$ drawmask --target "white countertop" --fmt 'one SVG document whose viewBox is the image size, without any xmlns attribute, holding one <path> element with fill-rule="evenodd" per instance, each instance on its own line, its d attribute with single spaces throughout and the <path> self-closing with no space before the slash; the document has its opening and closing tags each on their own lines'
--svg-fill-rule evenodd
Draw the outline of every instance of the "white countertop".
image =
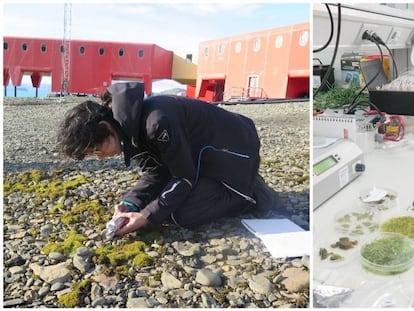
<svg viewBox="0 0 414 311">
<path fill-rule="evenodd" d="M 348 288 L 352 290 L 353 294 L 344 299 L 339 306 L 344 307 L 370 307 L 375 300 L 389 301 L 391 307 L 403 307 L 407 299 L 412 301 L 411 307 L 414 307 L 414 267 L 409 270 L 399 274 L 386 276 L 374 274 L 363 269 L 361 265 L 356 251 L 345 261 L 341 264 L 325 264 L 319 258 L 318 252 L 321 241 L 334 240 L 344 235 L 337 231 L 334 226 L 334 217 L 339 211 L 349 208 L 355 207 L 360 191 L 364 189 L 369 189 L 375 186 L 395 190 L 398 195 L 396 206 L 386 211 L 380 211 L 380 223 L 392 217 L 409 213 L 414 216 L 414 211 L 407 211 L 408 208 L 413 208 L 414 200 L 414 134 L 410 131 L 401 142 L 392 143 L 388 142 L 382 145 L 384 149 L 377 148 L 365 155 L 366 171 L 314 211 L 313 218 L 314 252 L 313 288 L 320 284 Z M 365 237 L 358 237 L 362 241 Z"/>
</svg>

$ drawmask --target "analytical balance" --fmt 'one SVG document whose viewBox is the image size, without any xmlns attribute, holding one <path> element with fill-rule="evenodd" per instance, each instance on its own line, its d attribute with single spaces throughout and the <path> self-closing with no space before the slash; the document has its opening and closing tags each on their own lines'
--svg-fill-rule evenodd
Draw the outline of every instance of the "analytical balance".
<svg viewBox="0 0 414 311">
<path fill-rule="evenodd" d="M 360 175 L 365 170 L 365 166 L 362 151 L 357 144 L 347 139 L 318 136 L 314 136 L 313 147 L 313 209 L 315 209 L 348 184 Z"/>
</svg>

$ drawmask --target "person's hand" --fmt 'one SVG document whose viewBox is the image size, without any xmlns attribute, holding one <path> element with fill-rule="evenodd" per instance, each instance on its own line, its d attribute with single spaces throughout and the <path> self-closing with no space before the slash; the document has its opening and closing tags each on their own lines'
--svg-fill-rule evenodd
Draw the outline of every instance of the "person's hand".
<svg viewBox="0 0 414 311">
<path fill-rule="evenodd" d="M 113 218 L 116 217 L 118 217 L 120 213 L 125 213 L 130 211 L 131 209 L 131 207 L 127 205 L 126 205 L 121 202 L 115 205 L 114 210 Z"/>
<path fill-rule="evenodd" d="M 115 216 L 120 217 L 126 218 L 126 224 L 116 231 L 115 235 L 122 235 L 136 230 L 144 226 L 150 222 L 140 213 L 138 212 L 117 212 Z"/>
</svg>

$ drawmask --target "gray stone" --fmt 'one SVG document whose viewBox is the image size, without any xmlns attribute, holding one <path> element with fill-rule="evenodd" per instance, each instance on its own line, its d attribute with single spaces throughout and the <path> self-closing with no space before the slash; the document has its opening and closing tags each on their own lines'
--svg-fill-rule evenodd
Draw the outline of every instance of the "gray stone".
<svg viewBox="0 0 414 311">
<path fill-rule="evenodd" d="M 185 257 L 190 257 L 200 254 L 201 250 L 200 243 L 191 243 L 187 241 L 185 242 L 176 242 L 172 243 L 172 245 L 176 250 L 179 254 Z"/>
<path fill-rule="evenodd" d="M 9 271 L 12 275 L 17 274 L 25 273 L 26 272 L 26 268 L 21 266 L 13 266 L 15 267 L 11 267 L 8 269 Z"/>
<path fill-rule="evenodd" d="M 41 298 L 47 295 L 50 291 L 50 286 L 48 285 L 41 287 L 38 292 L 39 297 Z"/>
<path fill-rule="evenodd" d="M 196 282 L 202 285 L 209 286 L 220 286 L 222 282 L 220 275 L 208 269 L 201 269 L 197 272 L 196 277 Z"/>
<path fill-rule="evenodd" d="M 3 302 L 3 306 L 6 307 L 12 307 L 23 304 L 25 302 L 23 298 L 17 298 L 15 299 L 6 300 Z"/>
<path fill-rule="evenodd" d="M 182 286 L 182 282 L 168 272 L 163 272 L 161 276 L 161 281 L 164 287 L 171 289 L 181 288 Z"/>
<path fill-rule="evenodd" d="M 147 304 L 147 299 L 143 297 L 140 297 L 136 298 L 129 298 L 126 305 L 127 308 L 148 308 L 149 306 L 148 302 Z"/>
<path fill-rule="evenodd" d="M 47 238 L 53 231 L 53 225 L 49 224 L 45 224 L 47 225 L 42 226 L 40 230 L 40 233 L 43 238 Z"/>
<path fill-rule="evenodd" d="M 35 263 L 30 264 L 28 267 L 32 269 L 34 274 L 39 276 L 41 279 L 50 284 L 57 282 L 64 282 L 71 278 L 71 271 L 69 265 L 65 262 L 54 265 L 48 266 L 41 266 Z"/>
<path fill-rule="evenodd" d="M 250 288 L 253 292 L 261 294 L 266 295 L 270 294 L 272 290 L 272 285 L 270 281 L 265 277 L 261 275 L 256 275 L 258 276 L 253 276 L 249 281 L 248 283 Z"/>
<path fill-rule="evenodd" d="M 63 289 L 64 287 L 65 289 L 65 285 L 64 284 L 60 282 L 58 282 L 54 283 L 50 288 L 50 291 L 58 291 Z"/>
<path fill-rule="evenodd" d="M 49 258 L 58 262 L 60 262 L 66 260 L 66 256 L 58 252 L 52 252 L 49 254 Z"/>
<path fill-rule="evenodd" d="M 301 269 L 299 268 L 294 267 L 290 268 L 287 268 L 287 269 L 283 271 L 282 276 L 286 278 L 286 279 L 282 281 L 282 283 L 286 288 L 288 290 L 292 292 L 298 292 L 302 290 L 303 288 L 307 288 L 309 285 L 309 272 Z"/>
</svg>

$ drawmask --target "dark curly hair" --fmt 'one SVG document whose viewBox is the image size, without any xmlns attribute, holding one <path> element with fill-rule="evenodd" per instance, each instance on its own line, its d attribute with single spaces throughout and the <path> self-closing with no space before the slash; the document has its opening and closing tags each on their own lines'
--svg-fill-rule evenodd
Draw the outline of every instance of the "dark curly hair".
<svg viewBox="0 0 414 311">
<path fill-rule="evenodd" d="M 74 107 L 66 112 L 64 119 L 60 124 L 58 129 L 57 136 L 58 149 L 60 153 L 67 157 L 78 160 L 84 159 L 86 155 L 85 153 L 88 148 L 93 148 L 102 143 L 106 138 L 112 134 L 104 124 L 98 124 L 102 121 L 107 121 L 116 128 L 118 128 L 117 123 L 113 118 L 112 111 L 107 105 L 102 105 L 94 101 L 88 100 Z"/>
</svg>

